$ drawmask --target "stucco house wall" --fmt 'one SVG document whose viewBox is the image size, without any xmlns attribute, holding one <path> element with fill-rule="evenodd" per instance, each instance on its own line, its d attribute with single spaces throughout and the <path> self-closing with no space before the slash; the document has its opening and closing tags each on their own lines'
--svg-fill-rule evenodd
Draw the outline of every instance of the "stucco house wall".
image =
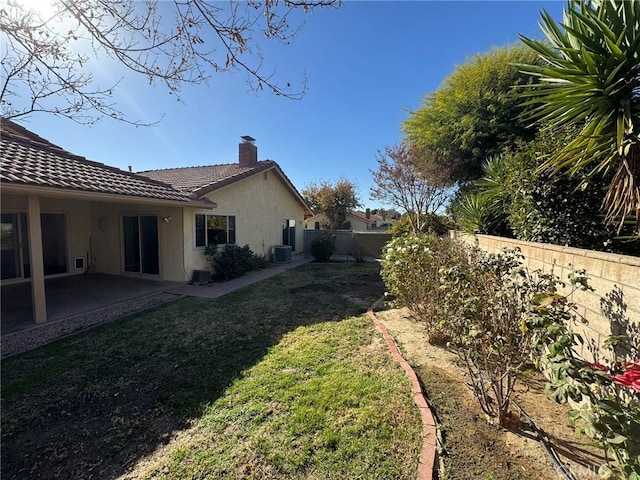
<svg viewBox="0 0 640 480">
<path fill-rule="evenodd" d="M 45 278 L 82 274 L 91 272 L 144 277 L 149 279 L 183 281 L 188 278 L 184 263 L 184 245 L 183 210 L 206 209 L 212 206 L 165 183 L 151 180 L 143 176 L 121 170 L 71 153 L 9 120 L 0 119 L 0 167 L 3 255 L 1 284 L 27 282 L 31 284 L 33 318 L 38 323 L 47 322 L 47 304 Z M 127 223 L 128 269 L 143 273 L 125 272 L 124 216 L 149 216 L 142 222 Z"/>
<path fill-rule="evenodd" d="M 127 204 L 120 203 L 93 202 L 91 206 L 91 246 L 92 253 L 91 264 L 97 273 L 135 275 L 139 274 L 124 272 L 123 257 L 123 215 L 147 215 L 158 216 L 158 232 L 160 271 L 159 275 L 145 275 L 145 277 L 171 281 L 184 281 L 189 278 L 185 272 L 183 249 L 184 241 L 182 224 L 183 220 L 182 208 L 176 207 Z M 164 223 L 163 218 L 171 219 Z"/>
<path fill-rule="evenodd" d="M 49 213 L 64 214 L 66 219 L 65 224 L 67 248 L 67 271 L 66 275 L 81 274 L 85 272 L 82 269 L 78 270 L 74 269 L 73 260 L 76 257 L 85 257 L 85 266 L 87 260 L 86 256 L 89 249 L 90 225 L 90 207 L 88 202 L 80 202 L 67 199 L 41 198 L 41 214 Z"/>
<path fill-rule="evenodd" d="M 66 272 L 48 277 L 84 274 L 87 268 L 91 267 L 93 272 L 111 274 L 125 274 L 123 266 L 123 249 L 122 216 L 127 215 L 153 215 L 158 217 L 158 227 L 160 263 L 160 275 L 146 275 L 147 277 L 173 281 L 185 281 L 189 276 L 185 273 L 183 249 L 184 241 L 182 223 L 183 219 L 182 208 L 165 206 L 154 206 L 82 201 L 70 199 L 41 197 L 41 214 L 52 213 L 65 215 Z M 27 213 L 27 200 L 26 196 L 10 195 L 2 195 L 2 213 Z M 83 257 L 85 261 L 85 269 L 76 269 L 74 263 L 75 257 Z M 22 278 L 5 280 L 6 284 L 29 280 Z M 162 222 L 163 218 L 171 218 L 171 222 Z"/>
<path fill-rule="evenodd" d="M 202 269 L 210 269 L 210 264 L 204 254 L 204 247 L 195 247 L 195 213 L 202 213 L 217 215 L 233 215 L 236 219 L 236 244 L 240 246 L 248 245 L 253 252 L 259 255 L 269 255 L 273 246 L 282 244 L 282 233 L 285 220 L 290 219 L 295 220 L 296 224 L 295 252 L 299 253 L 303 251 L 304 243 L 304 209 L 294 197 L 274 170 L 267 170 L 209 193 L 204 197 L 218 205 L 212 210 L 185 210 L 184 225 L 185 257 L 185 265 L 187 272 Z"/>
<path fill-rule="evenodd" d="M 351 215 L 347 215 L 347 219 L 351 224 L 351 230 L 355 231 L 362 232 L 367 230 L 368 226 L 367 222 L 358 217 Z"/>
<path fill-rule="evenodd" d="M 66 245 L 65 257 L 66 272 L 50 276 L 64 276 L 84 273 L 84 270 L 76 270 L 73 263 L 74 257 L 85 257 L 85 264 L 89 245 L 90 230 L 89 226 L 90 212 L 89 203 L 73 201 L 69 199 L 51 198 L 43 197 L 40 201 L 41 214 L 62 214 L 65 218 L 64 232 Z M 2 213 L 27 214 L 27 197 L 18 195 L 2 195 Z M 22 278 L 4 280 L 8 283 L 26 281 Z M 43 245 L 45 251 L 49 246 Z"/>
</svg>

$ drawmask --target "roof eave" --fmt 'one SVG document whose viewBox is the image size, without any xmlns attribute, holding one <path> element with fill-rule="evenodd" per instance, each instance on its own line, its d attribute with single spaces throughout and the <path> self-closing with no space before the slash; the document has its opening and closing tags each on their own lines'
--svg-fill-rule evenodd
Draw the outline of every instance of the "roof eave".
<svg viewBox="0 0 640 480">
<path fill-rule="evenodd" d="M 15 195 L 35 195 L 43 197 L 56 198 L 66 198 L 90 201 L 101 201 L 109 203 L 126 203 L 156 205 L 189 207 L 208 208 L 215 208 L 216 204 L 205 199 L 191 199 L 179 200 L 158 198 L 139 196 L 120 194 L 116 194 L 50 187 L 34 185 L 2 182 L 0 185 L 2 194 Z"/>
</svg>

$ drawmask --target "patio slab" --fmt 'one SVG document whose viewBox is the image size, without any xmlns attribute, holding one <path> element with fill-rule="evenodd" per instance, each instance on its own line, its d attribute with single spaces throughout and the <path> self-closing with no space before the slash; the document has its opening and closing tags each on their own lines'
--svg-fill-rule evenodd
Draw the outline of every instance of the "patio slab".
<svg viewBox="0 0 640 480">
<path fill-rule="evenodd" d="M 48 320 L 45 324 L 35 324 L 31 310 L 31 296 L 29 283 L 2 286 L 2 321 L 1 354 L 3 358 L 38 347 L 57 339 L 130 314 L 187 296 L 207 298 L 216 298 L 304 264 L 312 262 L 312 258 L 297 255 L 289 263 L 273 265 L 263 270 L 248 273 L 242 277 L 223 283 L 216 282 L 204 285 L 190 285 L 185 283 L 157 281 L 133 277 L 98 274 L 82 275 L 45 280 Z"/>
<path fill-rule="evenodd" d="M 121 302 L 136 298 L 170 290 L 182 284 L 175 282 L 166 282 L 134 277 L 100 274 L 87 274 L 45 279 L 45 287 L 47 302 L 47 323 L 55 322 L 62 319 L 97 310 Z M 27 282 L 17 284 L 3 285 L 0 291 L 1 295 L 0 309 L 1 313 L 1 334 L 3 335 L 39 326 L 33 321 L 31 290 L 31 284 Z"/>
</svg>

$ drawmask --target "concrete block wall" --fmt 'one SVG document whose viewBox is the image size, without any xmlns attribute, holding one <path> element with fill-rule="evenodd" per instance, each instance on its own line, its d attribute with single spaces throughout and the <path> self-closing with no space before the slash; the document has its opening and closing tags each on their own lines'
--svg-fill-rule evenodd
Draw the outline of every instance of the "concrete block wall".
<svg viewBox="0 0 640 480">
<path fill-rule="evenodd" d="M 575 330 L 581 332 L 586 341 L 581 353 L 585 358 L 592 359 L 588 344 L 593 343 L 600 345 L 608 335 L 637 334 L 640 327 L 640 257 L 635 257 L 547 244 L 537 243 L 486 235 L 469 236 L 456 232 L 451 232 L 450 237 L 460 239 L 469 243 L 477 243 L 484 250 L 491 253 L 499 253 L 504 248 L 514 249 L 519 248 L 524 256 L 526 266 L 531 270 L 539 269 L 547 273 L 552 271 L 564 281 L 568 283 L 568 274 L 574 269 L 584 269 L 595 292 L 577 291 L 569 299 L 577 305 L 577 312 L 585 318 L 588 323 L 576 325 Z M 564 293 L 568 293 L 568 286 Z"/>
<path fill-rule="evenodd" d="M 364 253 L 365 256 L 371 256 L 377 258 L 381 257 L 383 249 L 386 243 L 390 241 L 393 237 L 391 234 L 380 232 L 354 232 L 354 243 L 360 247 Z"/>
<path fill-rule="evenodd" d="M 350 230 L 304 230 L 304 249 L 305 255 L 311 255 L 311 245 L 316 238 L 326 235 L 328 235 L 334 238 L 336 249 L 334 253 L 338 255 L 348 255 L 352 249 L 353 241 L 353 232 Z"/>
<path fill-rule="evenodd" d="M 335 255 L 349 255 L 355 252 L 355 248 L 361 248 L 365 256 L 380 258 L 383 247 L 391 239 L 393 235 L 379 232 L 355 232 L 351 230 L 305 230 L 304 235 L 304 253 L 311 256 L 311 245 L 314 239 L 323 235 L 329 235 L 334 237 L 336 246 Z"/>
</svg>

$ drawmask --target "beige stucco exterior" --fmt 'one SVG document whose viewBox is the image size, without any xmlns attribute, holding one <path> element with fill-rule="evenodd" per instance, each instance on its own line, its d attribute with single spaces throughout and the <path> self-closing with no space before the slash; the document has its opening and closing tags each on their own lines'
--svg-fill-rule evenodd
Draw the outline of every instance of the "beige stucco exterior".
<svg viewBox="0 0 640 480">
<path fill-rule="evenodd" d="M 185 268 L 190 274 L 193 270 L 210 269 L 211 265 L 204 255 L 204 247 L 195 247 L 195 213 L 203 213 L 218 215 L 230 215 L 236 217 L 236 244 L 240 246 L 248 245 L 255 254 L 269 256 L 273 246 L 282 244 L 282 230 L 286 220 L 295 220 L 295 251 L 299 253 L 303 251 L 304 236 L 304 209 L 275 169 L 271 169 L 238 181 L 210 193 L 204 196 L 217 205 L 213 210 L 185 210 L 184 227 L 185 249 Z"/>
<path fill-rule="evenodd" d="M 182 282 L 190 280 L 194 270 L 211 269 L 211 265 L 204 253 L 204 247 L 195 247 L 195 214 L 234 215 L 235 219 L 236 244 L 240 246 L 248 245 L 254 253 L 269 257 L 274 246 L 283 244 L 283 228 L 285 224 L 295 224 L 295 252 L 302 252 L 304 248 L 304 217 L 307 210 L 302 199 L 279 169 L 275 167 L 240 179 L 191 201 L 170 200 L 27 185 L 3 184 L 0 202 L 2 214 L 17 214 L 8 219 L 3 216 L 3 227 L 15 233 L 7 250 L 12 265 L 6 278 L 2 279 L 1 284 L 31 282 L 34 318 L 37 323 L 47 321 L 45 278 L 96 273 L 133 276 L 159 280 Z M 124 220 L 128 216 L 150 216 L 157 222 L 158 244 L 158 273 L 125 272 Z M 42 260 L 54 256 L 57 261 L 53 264 Z M 56 214 L 60 217 L 42 217 L 46 214 Z M 46 229 L 47 225 L 54 225 L 50 231 Z M 140 240 L 141 250 L 146 243 Z"/>
<path fill-rule="evenodd" d="M 124 215 L 148 215 L 157 217 L 160 271 L 158 275 L 143 275 L 147 278 L 154 278 L 159 280 L 182 281 L 189 279 L 184 267 L 184 257 L 183 210 L 193 211 L 188 207 L 161 205 L 146 205 L 142 203 L 95 201 L 88 199 L 60 198 L 38 196 L 41 214 L 52 213 L 64 215 L 65 220 L 66 272 L 49 276 L 62 276 L 83 274 L 88 272 L 135 275 L 134 273 L 124 272 L 123 255 L 123 233 L 122 220 Z M 28 213 L 28 195 L 8 195 L 2 194 L 2 213 Z M 85 268 L 77 269 L 73 260 L 78 257 L 83 257 Z M 14 279 L 3 280 L 3 284 L 29 280 L 22 277 Z M 45 250 L 48 245 L 42 245 Z"/>
<path fill-rule="evenodd" d="M 124 272 L 123 257 L 123 217 L 127 215 L 149 215 L 158 217 L 158 232 L 160 271 L 158 279 L 173 281 L 183 281 L 188 279 L 183 266 L 184 238 L 182 234 L 183 208 L 178 207 L 137 205 L 117 203 L 92 202 L 91 209 L 92 254 L 91 263 L 97 272 L 111 274 L 120 274 Z"/>
<path fill-rule="evenodd" d="M 79 202 L 68 199 L 41 197 L 39 201 L 40 213 L 45 214 L 49 213 L 65 215 L 66 262 L 67 272 L 59 275 L 68 275 L 84 273 L 84 270 L 76 271 L 73 264 L 73 258 L 81 256 L 86 257 L 89 250 L 89 239 L 91 235 L 90 222 L 90 204 L 86 202 Z M 2 195 L 2 213 L 28 213 L 28 197 L 16 195 Z M 44 250 L 49 246 L 43 245 Z"/>
<path fill-rule="evenodd" d="M 50 276 L 76 275 L 91 272 L 119 275 L 136 275 L 170 281 L 186 281 L 191 279 L 193 270 L 211 269 L 210 262 L 205 258 L 204 247 L 195 247 L 195 213 L 236 216 L 236 243 L 241 246 L 248 245 L 256 254 L 269 256 L 273 246 L 282 244 L 282 231 L 286 220 L 295 221 L 295 252 L 303 252 L 304 208 L 279 174 L 272 169 L 238 181 L 206 195 L 215 204 L 215 208 L 204 205 L 176 206 L 138 200 L 96 197 L 94 201 L 90 195 L 78 197 L 56 197 L 50 192 L 44 196 L 36 191 L 41 213 L 52 213 L 63 214 L 65 218 L 66 272 Z M 158 275 L 124 272 L 123 217 L 128 215 L 145 215 L 157 217 L 160 271 Z M 17 194 L 2 194 L 2 213 L 27 213 L 30 192 L 21 191 Z M 78 257 L 83 257 L 85 268 L 76 270 L 74 260 Z M 29 280 L 21 277 L 2 281 L 9 283 Z"/>
</svg>

